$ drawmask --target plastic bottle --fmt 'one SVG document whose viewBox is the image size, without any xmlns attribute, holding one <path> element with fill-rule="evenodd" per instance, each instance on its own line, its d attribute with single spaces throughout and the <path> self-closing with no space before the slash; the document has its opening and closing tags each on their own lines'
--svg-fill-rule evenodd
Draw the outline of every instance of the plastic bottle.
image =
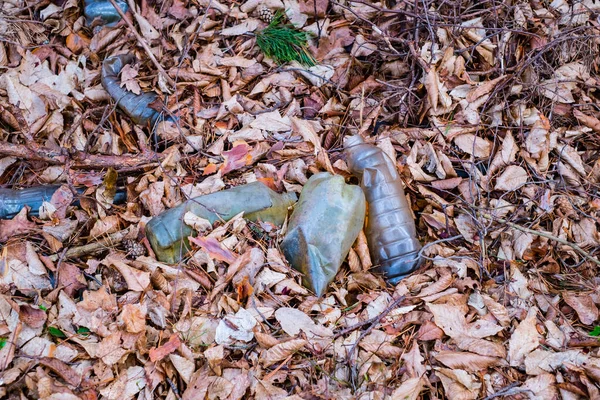
<svg viewBox="0 0 600 400">
<path fill-rule="evenodd" d="M 135 57 L 131 54 L 123 54 L 108 58 L 103 62 L 101 74 L 101 81 L 102 85 L 112 98 L 116 101 L 118 105 L 136 124 L 144 126 L 149 125 L 154 126 L 161 116 L 161 113 L 150 107 L 150 104 L 154 102 L 159 96 L 153 92 L 149 92 L 138 94 L 129 91 L 122 87 L 118 76 L 124 66 L 135 61 Z M 174 120 L 169 115 L 164 120 Z"/>
<path fill-rule="evenodd" d="M 146 226 L 146 235 L 155 253 L 158 260 L 167 263 L 178 263 L 191 248 L 188 239 L 193 233 L 193 229 L 182 220 L 186 212 L 191 212 L 197 216 L 208 220 L 211 224 L 218 220 L 227 221 L 244 210 L 244 218 L 254 221 L 259 220 L 277 225 L 283 224 L 287 215 L 288 209 L 296 200 L 295 193 L 278 194 L 260 182 L 259 181 L 191 199 L 151 219 Z"/>
<path fill-rule="evenodd" d="M 84 0 L 84 16 L 85 14 L 87 24 L 90 25 L 93 21 L 95 19 L 99 17 L 103 20 L 104 24 L 110 27 L 116 25 L 121 19 L 120 15 L 111 3 L 107 0 Z M 125 14 L 128 10 L 128 5 L 126 1 L 120 0 L 114 1 Z"/>
<path fill-rule="evenodd" d="M 315 292 L 317 296 L 321 296 L 335 276 L 363 226 L 366 206 L 365 197 L 362 190 L 357 186 L 346 184 L 341 176 L 336 176 L 323 172 L 312 176 L 305 185 L 301 193 L 300 198 L 290 218 L 287 232 L 281 244 L 281 248 L 286 258 L 292 267 L 304 274 L 303 284 Z"/>
<path fill-rule="evenodd" d="M 0 188 L 0 219 L 10 219 L 17 215 L 25 206 L 30 207 L 29 215 L 38 216 L 40 207 L 44 201 L 49 202 L 60 185 L 45 185 L 41 186 L 36 186 L 19 190 Z M 123 203 L 126 199 L 126 192 L 123 190 L 118 190 L 114 199 L 114 204 Z M 82 194 L 84 189 L 78 189 Z M 74 204 L 77 205 L 79 201 L 75 201 Z"/>
<path fill-rule="evenodd" d="M 408 274 L 417 269 L 420 263 L 418 256 L 421 245 L 416 236 L 415 224 L 404 192 L 403 185 L 394 162 L 380 149 L 374 145 L 365 143 L 361 136 L 350 136 L 345 138 L 344 144 L 347 163 L 352 173 L 359 178 L 367 199 L 368 211 L 366 234 L 371 256 L 375 264 L 379 266 L 379 271 L 384 273 L 390 283 L 395 284 Z"/>
</svg>

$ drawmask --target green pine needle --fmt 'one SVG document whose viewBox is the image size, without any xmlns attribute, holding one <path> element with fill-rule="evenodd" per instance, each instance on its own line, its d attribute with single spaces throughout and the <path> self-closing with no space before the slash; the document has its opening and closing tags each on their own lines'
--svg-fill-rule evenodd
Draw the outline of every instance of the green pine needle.
<svg viewBox="0 0 600 400">
<path fill-rule="evenodd" d="M 281 22 L 283 15 L 279 10 L 275 15 L 273 21 L 263 30 L 256 34 L 257 44 L 264 54 L 272 59 L 279 64 L 283 64 L 292 61 L 297 61 L 302 64 L 308 66 L 315 66 L 316 62 L 308 50 L 308 37 L 306 32 L 298 30 L 290 24 L 282 24 Z"/>
</svg>

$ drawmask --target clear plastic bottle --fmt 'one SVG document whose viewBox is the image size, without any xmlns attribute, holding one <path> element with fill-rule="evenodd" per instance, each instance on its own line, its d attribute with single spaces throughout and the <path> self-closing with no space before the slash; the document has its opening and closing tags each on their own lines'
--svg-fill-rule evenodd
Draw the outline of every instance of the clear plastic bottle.
<svg viewBox="0 0 600 400">
<path fill-rule="evenodd" d="M 30 207 L 29 215 L 35 216 L 39 216 L 39 209 L 44 202 L 50 202 L 52 196 L 60 187 L 60 185 L 41 185 L 18 190 L 0 188 L 0 219 L 10 219 L 17 215 L 25 206 Z M 126 199 L 126 192 L 123 190 L 118 190 L 114 199 L 115 204 L 123 203 Z M 77 189 L 80 193 L 84 192 L 84 188 Z M 74 205 L 78 206 L 78 201 L 74 200 Z"/>
<path fill-rule="evenodd" d="M 193 229 L 184 222 L 183 218 L 186 213 L 190 212 L 213 223 L 218 220 L 227 221 L 243 211 L 245 218 L 254 221 L 259 220 L 277 225 L 282 225 L 288 213 L 288 209 L 296 200 L 295 193 L 278 194 L 260 182 L 254 182 L 249 184 L 243 185 L 190 199 L 176 207 L 170 209 L 151 219 L 146 226 L 146 235 L 155 253 L 158 260 L 167 263 L 178 263 L 191 248 L 188 239 L 193 233 Z"/>
<path fill-rule="evenodd" d="M 280 246 L 286 258 L 293 268 L 303 273 L 303 284 L 320 296 L 324 293 L 328 285 L 334 278 L 363 226 L 366 206 L 365 197 L 361 189 L 357 186 L 346 184 L 343 177 L 324 172 L 313 175 L 306 183 L 301 193 L 300 198 L 290 218 L 287 233 Z"/>
<path fill-rule="evenodd" d="M 417 257 L 421 246 L 416 236 L 416 227 L 404 191 L 402 182 L 396 168 L 395 162 L 388 157 L 381 149 L 374 145 L 365 143 L 361 136 L 356 136 L 345 137 L 344 145 L 347 162 L 352 173 L 360 179 L 360 183 L 365 193 L 368 205 L 368 212 L 366 234 L 370 252 L 374 263 L 385 276 L 390 283 L 395 284 L 408 274 L 417 269 L 421 260 Z"/>
</svg>

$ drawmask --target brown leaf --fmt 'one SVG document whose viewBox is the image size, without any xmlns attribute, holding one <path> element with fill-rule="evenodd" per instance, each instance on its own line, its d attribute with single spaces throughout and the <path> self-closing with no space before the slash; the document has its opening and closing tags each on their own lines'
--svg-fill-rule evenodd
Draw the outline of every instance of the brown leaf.
<svg viewBox="0 0 600 400">
<path fill-rule="evenodd" d="M 393 391 L 391 395 L 391 399 L 414 400 L 421 398 L 420 394 L 425 387 L 426 382 L 424 378 L 410 378 L 405 381 L 397 388 Z"/>
<path fill-rule="evenodd" d="M 282 343 L 277 344 L 264 352 L 263 353 L 260 358 L 263 365 L 267 367 L 277 362 L 284 360 L 295 353 L 303 348 L 308 342 L 303 339 L 293 339 Z"/>
<path fill-rule="evenodd" d="M 481 387 L 481 383 L 472 375 L 463 370 L 455 370 L 444 368 L 435 368 L 436 374 L 442 382 L 445 392 L 446 398 L 454 400 L 474 400 L 478 398 L 478 393 Z"/>
<path fill-rule="evenodd" d="M 70 206 L 73 201 L 73 194 L 70 189 L 66 185 L 62 185 L 54 192 L 51 198 L 50 202 L 56 209 L 54 216 L 59 219 L 63 219 L 67 217 L 66 216 L 67 207 Z"/>
<path fill-rule="evenodd" d="M 507 167 L 503 173 L 498 177 L 496 181 L 495 190 L 499 190 L 512 191 L 518 189 L 527 182 L 528 178 L 527 172 L 524 168 L 519 166 L 512 165 Z"/>
<path fill-rule="evenodd" d="M 590 295 L 583 295 L 579 296 L 569 292 L 565 292 L 563 295 L 563 298 L 566 303 L 575 310 L 581 322 L 586 325 L 592 325 L 598 320 L 599 316 L 599 311 L 597 307 L 592 299 Z"/>
<path fill-rule="evenodd" d="M 492 145 L 490 141 L 470 133 L 466 133 L 455 136 L 453 139 L 454 144 L 461 150 L 466 153 L 474 156 L 478 158 L 489 157 L 491 153 Z"/>
<path fill-rule="evenodd" d="M 16 326 L 6 342 L 5 346 L 0 349 L 0 371 L 6 370 L 12 361 L 15 353 L 17 340 L 21 332 L 22 328 L 22 323 L 18 322 Z"/>
<path fill-rule="evenodd" d="M 142 292 L 150 285 L 150 273 L 148 272 L 139 270 L 132 267 L 125 263 L 121 257 L 114 253 L 110 253 L 106 258 L 104 262 L 115 267 L 121 274 L 127 283 L 129 291 L 130 290 Z"/>
<path fill-rule="evenodd" d="M 251 164 L 252 162 L 252 157 L 248 152 L 252 149 L 248 144 L 244 143 L 236 144 L 231 150 L 222 152 L 223 157 L 225 160 L 223 164 L 219 169 L 222 176 L 230 172 L 241 168 Z"/>
<path fill-rule="evenodd" d="M 75 294 L 80 290 L 87 287 L 87 284 L 83 275 L 82 271 L 75 265 L 67 262 L 63 262 L 60 266 L 58 272 L 58 284 L 63 287 L 65 292 L 71 297 L 75 297 Z"/>
<path fill-rule="evenodd" d="M 47 315 L 46 312 L 38 308 L 33 307 L 28 305 L 19 305 L 19 319 L 24 323 L 29 326 L 33 328 L 38 328 L 43 327 L 47 319 Z"/>
<path fill-rule="evenodd" d="M 195 237 L 197 238 L 189 237 L 190 242 L 196 244 L 209 254 L 209 256 L 218 260 L 226 262 L 230 264 L 236 261 L 237 256 L 232 252 L 215 239 L 211 237 Z"/>
<path fill-rule="evenodd" d="M 487 94 L 501 81 L 505 79 L 505 76 L 501 76 L 497 78 L 483 83 L 473 89 L 467 94 L 466 99 L 469 103 L 471 103 L 483 96 Z"/>
<path fill-rule="evenodd" d="M 425 360 L 421 353 L 419 349 L 418 342 L 414 340 L 411 350 L 402 355 L 401 359 L 405 362 L 405 366 L 407 369 L 408 375 L 412 378 L 418 378 L 423 377 L 426 373 L 426 369 L 424 363 Z"/>
<path fill-rule="evenodd" d="M 594 130 L 595 132 L 600 133 L 600 120 L 592 116 L 589 116 L 580 111 L 576 109 L 573 112 L 573 114 L 577 119 L 580 122 L 584 125 Z"/>
<path fill-rule="evenodd" d="M 0 220 L 0 242 L 4 242 L 10 238 L 19 235 L 24 234 L 28 234 L 36 229 L 36 224 L 32 222 L 27 219 L 27 207 L 24 207 L 12 220 Z"/>
<path fill-rule="evenodd" d="M 518 366 L 522 365 L 526 355 L 538 347 L 540 342 L 540 335 L 537 330 L 536 323 L 537 308 L 534 307 L 530 308 L 526 318 L 519 324 L 509 339 L 508 354 L 508 359 L 511 366 Z"/>
<path fill-rule="evenodd" d="M 59 359 L 47 357 L 44 357 L 39 360 L 40 364 L 49 368 L 54 372 L 60 376 L 65 382 L 72 386 L 78 387 L 81 384 L 82 378 L 78 373 L 65 363 Z"/>
<path fill-rule="evenodd" d="M 474 373 L 483 370 L 485 370 L 490 367 L 500 365 L 502 360 L 500 358 L 485 356 L 468 352 L 441 351 L 433 357 L 448 367 L 454 369 L 462 369 Z"/>
<path fill-rule="evenodd" d="M 138 304 L 124 304 L 120 317 L 120 319 L 125 323 L 126 331 L 132 333 L 137 333 L 145 331 L 146 327 L 146 311 L 145 306 Z"/>
<path fill-rule="evenodd" d="M 150 361 L 155 362 L 161 360 L 178 349 L 181 344 L 178 333 L 171 334 L 171 336 L 168 342 L 167 342 L 161 346 L 150 349 L 149 353 Z"/>
<path fill-rule="evenodd" d="M 441 329 L 431 321 L 425 321 L 421 326 L 417 334 L 417 339 L 421 341 L 427 341 L 441 339 L 444 335 L 443 329 Z"/>
</svg>

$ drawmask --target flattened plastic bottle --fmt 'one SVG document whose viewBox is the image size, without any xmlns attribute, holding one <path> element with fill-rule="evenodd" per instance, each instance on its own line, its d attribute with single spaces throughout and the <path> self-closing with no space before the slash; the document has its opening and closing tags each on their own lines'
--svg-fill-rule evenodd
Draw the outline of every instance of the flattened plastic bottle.
<svg viewBox="0 0 600 400">
<path fill-rule="evenodd" d="M 146 235 L 159 261 L 167 263 L 178 263 L 191 248 L 188 239 L 193 233 L 193 229 L 183 222 L 183 218 L 186 213 L 190 212 L 213 223 L 218 220 L 227 221 L 243 211 L 245 218 L 254 221 L 259 220 L 277 225 L 283 224 L 287 215 L 288 209 L 296 200 L 295 193 L 278 194 L 260 182 L 255 182 L 243 185 L 190 199 L 176 207 L 170 209 L 151 219 L 146 226 Z"/>
<path fill-rule="evenodd" d="M 102 86 L 117 103 L 120 108 L 132 119 L 134 123 L 144 126 L 149 125 L 154 126 L 161 116 L 161 113 L 150 107 L 150 104 L 154 102 L 159 96 L 153 92 L 148 92 L 137 94 L 129 91 L 122 87 L 118 76 L 125 65 L 135 62 L 135 57 L 131 54 L 123 54 L 108 58 L 102 63 L 101 78 Z M 167 115 L 166 120 L 172 120 L 174 119 Z"/>
<path fill-rule="evenodd" d="M 99 17 L 103 20 L 104 24 L 110 27 L 116 25 L 121 19 L 120 15 L 111 3 L 107 0 L 84 0 L 84 16 L 85 14 L 87 24 L 90 25 L 94 19 Z M 114 1 L 125 14 L 128 10 L 128 5 L 126 1 L 120 0 Z"/>
<path fill-rule="evenodd" d="M 390 283 L 395 284 L 407 275 L 417 269 L 421 260 L 417 257 L 421 246 L 416 236 L 416 227 L 404 192 L 403 185 L 394 162 L 377 146 L 365 143 L 361 136 L 348 136 L 344 142 L 345 152 L 348 165 L 352 173 L 359 178 L 367 199 L 368 209 L 366 232 L 367 239 L 372 259 Z"/>
<path fill-rule="evenodd" d="M 362 190 L 357 186 L 346 184 L 341 176 L 336 176 L 323 172 L 312 176 L 305 185 L 289 221 L 288 230 L 281 244 L 281 248 L 286 258 L 292 267 L 304 274 L 303 284 L 315 292 L 317 296 L 321 296 L 335 276 L 363 226 L 366 206 L 365 197 Z"/>
</svg>

